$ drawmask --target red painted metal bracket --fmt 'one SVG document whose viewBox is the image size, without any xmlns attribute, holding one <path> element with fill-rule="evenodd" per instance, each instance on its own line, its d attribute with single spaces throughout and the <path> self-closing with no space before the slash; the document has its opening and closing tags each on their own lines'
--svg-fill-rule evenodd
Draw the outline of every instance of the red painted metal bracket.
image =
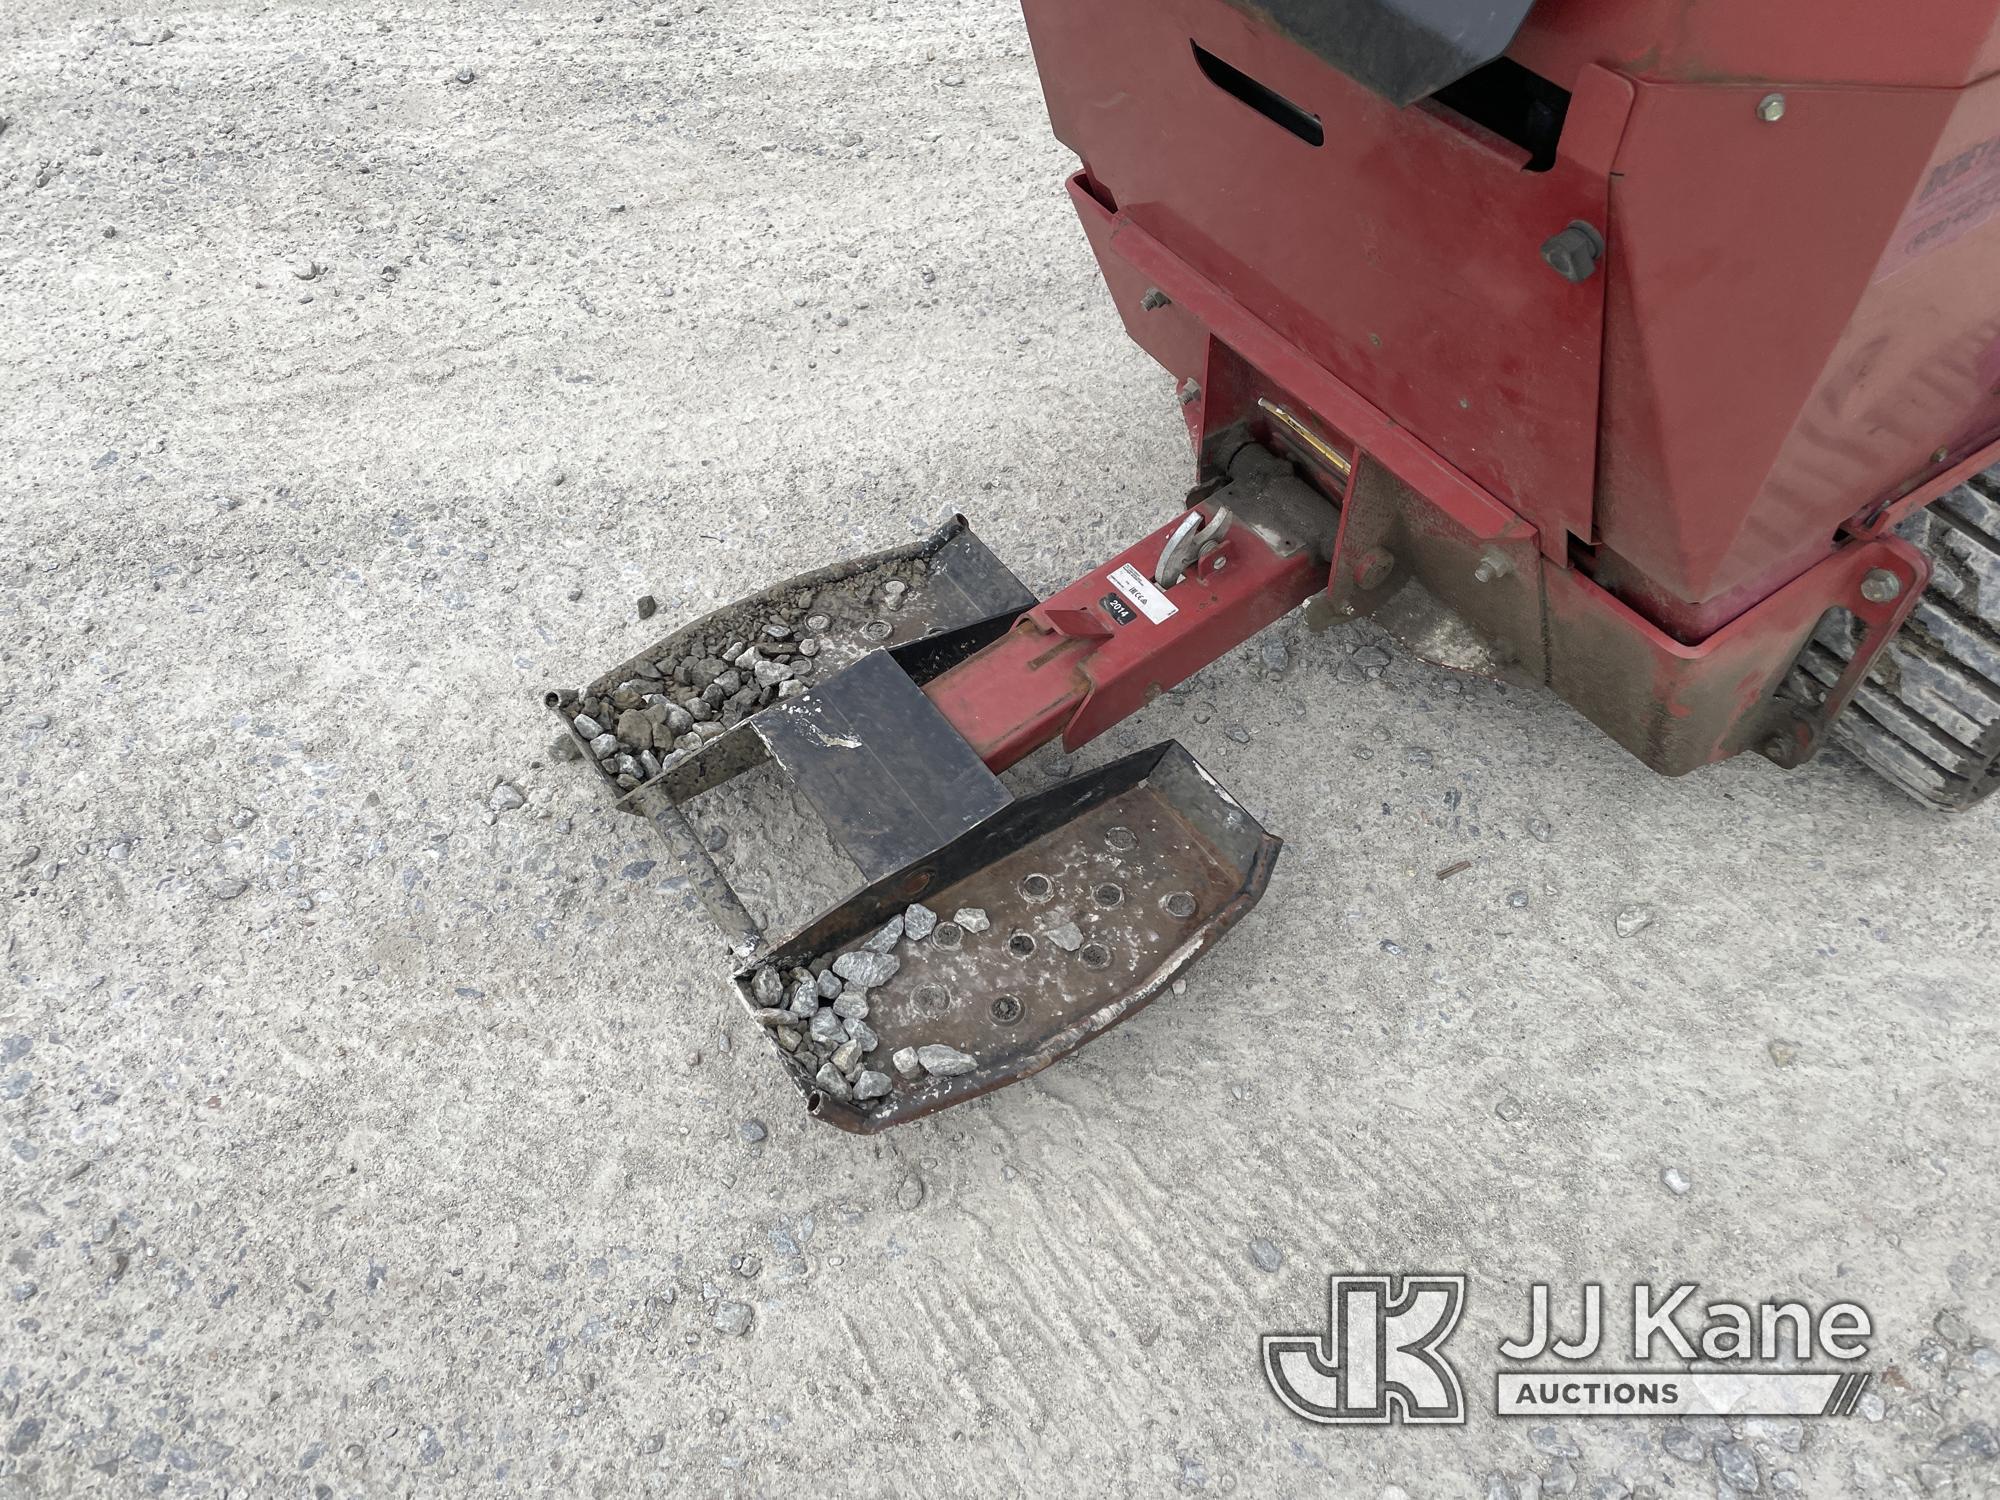
<svg viewBox="0 0 2000 1500">
<path fill-rule="evenodd" d="M 1577 570 L 1549 565 L 1529 535 L 1479 536 L 1363 454 L 1345 508 L 1328 603 L 1340 615 L 1368 615 L 1413 579 L 1468 623 L 1523 674 L 1549 687 L 1636 756 L 1665 775 L 1679 775 L 1750 749 L 1789 767 L 1808 760 L 1881 648 L 1906 619 L 1929 578 L 1930 562 L 1920 551 L 1892 535 L 1855 539 L 1697 644 L 1674 640 Z M 1834 609 L 1847 609 L 1868 628 L 1845 676 L 1824 697 L 1789 698 L 1786 678 L 1823 616 Z M 1895 579 L 1894 596 L 1871 599 L 1862 587 L 1877 572 Z"/>
<path fill-rule="evenodd" d="M 1078 748 L 1305 601 L 1324 586 L 1325 562 L 1308 547 L 1281 553 L 1250 525 L 1238 523 L 1175 585 L 1160 591 L 1152 582 L 1153 569 L 1182 516 L 1178 517 L 1024 614 L 1007 635 L 930 682 L 927 695 L 994 772 L 1001 771 L 1059 735 L 1068 749 Z"/>
</svg>

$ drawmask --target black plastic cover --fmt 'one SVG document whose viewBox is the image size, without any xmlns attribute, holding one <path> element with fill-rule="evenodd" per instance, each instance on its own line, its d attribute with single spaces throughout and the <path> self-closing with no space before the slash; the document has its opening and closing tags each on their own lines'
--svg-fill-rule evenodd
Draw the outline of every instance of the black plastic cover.
<svg viewBox="0 0 2000 1500">
<path fill-rule="evenodd" d="M 1428 96 L 1502 55 L 1533 5 L 1533 0 L 1228 0 L 1231 5 L 1313 51 L 1375 93 L 1401 106 Z"/>
</svg>

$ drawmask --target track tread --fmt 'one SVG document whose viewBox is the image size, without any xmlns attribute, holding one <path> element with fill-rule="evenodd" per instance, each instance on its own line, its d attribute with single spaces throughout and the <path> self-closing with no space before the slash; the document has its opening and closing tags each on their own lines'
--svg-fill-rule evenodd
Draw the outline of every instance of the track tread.
<svg viewBox="0 0 2000 1500">
<path fill-rule="evenodd" d="M 1882 651 L 1831 731 L 1834 738 L 1871 768 L 1920 801 L 1949 810 L 1964 810 L 2000 788 L 2000 467 L 1955 488 L 1899 527 L 1899 533 L 1928 554 L 1933 564 L 1933 578 L 1904 626 Z M 1836 615 L 1821 624 L 1799 665 L 1803 676 L 1829 686 L 1852 659 L 1861 634 L 1852 616 Z"/>
</svg>

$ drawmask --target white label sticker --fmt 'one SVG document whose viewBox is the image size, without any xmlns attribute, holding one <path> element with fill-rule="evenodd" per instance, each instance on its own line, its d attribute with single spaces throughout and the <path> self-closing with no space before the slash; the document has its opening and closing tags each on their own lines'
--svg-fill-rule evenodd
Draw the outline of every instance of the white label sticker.
<svg viewBox="0 0 2000 1500">
<path fill-rule="evenodd" d="M 1152 623 L 1160 623 L 1176 614 L 1177 608 L 1152 581 L 1139 572 L 1133 565 L 1125 564 L 1108 575 L 1112 586 Z"/>
</svg>

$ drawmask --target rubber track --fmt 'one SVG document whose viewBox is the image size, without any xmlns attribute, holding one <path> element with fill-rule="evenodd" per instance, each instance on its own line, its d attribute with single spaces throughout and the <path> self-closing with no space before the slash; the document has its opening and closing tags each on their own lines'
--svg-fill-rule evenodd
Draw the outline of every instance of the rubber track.
<svg viewBox="0 0 2000 1500">
<path fill-rule="evenodd" d="M 1832 730 L 1834 739 L 1888 780 L 1928 805 L 1961 811 L 2000 788 L 2000 467 L 1952 490 L 1899 527 L 1898 533 L 1930 555 L 1934 577 L 1902 630 L 1889 642 Z M 1799 664 L 1799 673 L 1826 686 L 1851 660 L 1856 644 L 1855 621 L 1843 614 L 1823 623 Z"/>
</svg>

